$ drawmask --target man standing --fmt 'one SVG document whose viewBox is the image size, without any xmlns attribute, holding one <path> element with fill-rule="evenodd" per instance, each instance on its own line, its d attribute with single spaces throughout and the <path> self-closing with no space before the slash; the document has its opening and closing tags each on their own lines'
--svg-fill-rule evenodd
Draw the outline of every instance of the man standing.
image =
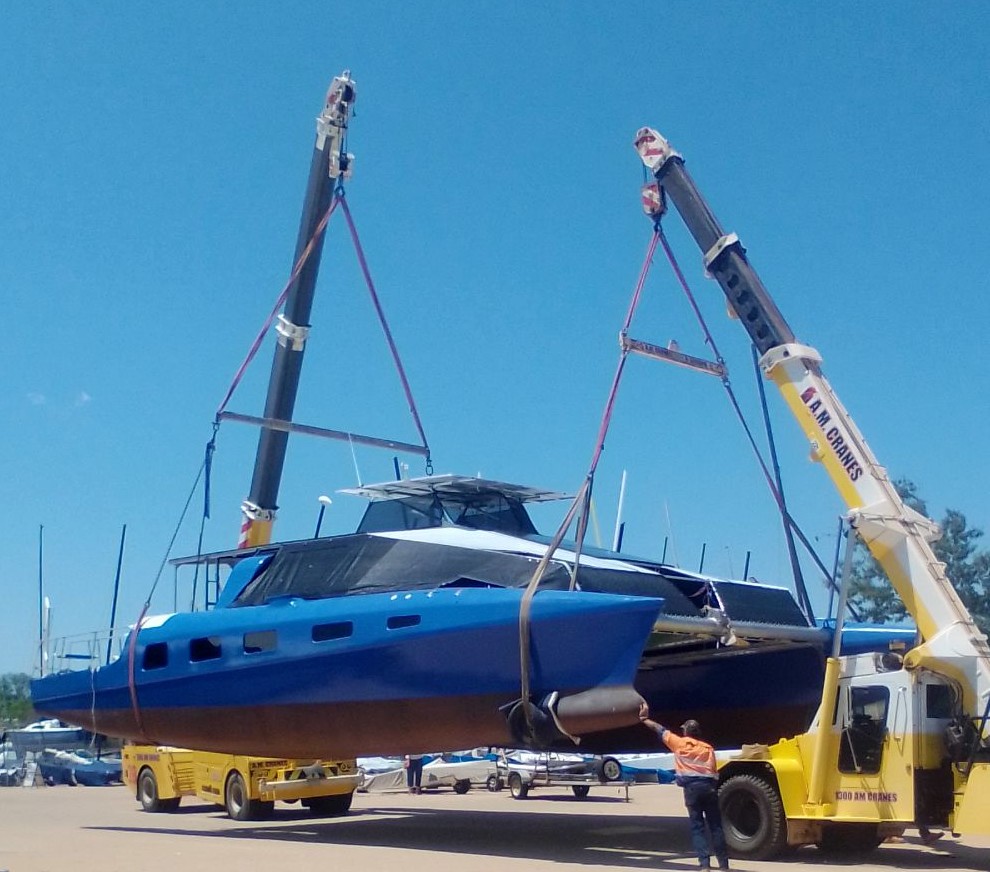
<svg viewBox="0 0 990 872">
<path fill-rule="evenodd" d="M 422 789 L 421 784 L 424 762 L 422 754 L 411 754 L 404 757 L 404 765 L 406 769 L 406 777 L 408 792 L 411 794 L 422 794 Z"/>
<path fill-rule="evenodd" d="M 685 804 L 689 815 L 692 842 L 702 871 L 710 870 L 710 855 L 714 852 L 720 869 L 729 869 L 728 856 L 717 795 L 717 771 L 714 747 L 700 739 L 700 726 L 696 720 L 688 720 L 680 727 L 684 736 L 679 736 L 649 718 L 649 710 L 645 701 L 640 708 L 640 720 L 657 734 L 661 740 L 674 754 L 676 783 L 684 789 Z"/>
</svg>

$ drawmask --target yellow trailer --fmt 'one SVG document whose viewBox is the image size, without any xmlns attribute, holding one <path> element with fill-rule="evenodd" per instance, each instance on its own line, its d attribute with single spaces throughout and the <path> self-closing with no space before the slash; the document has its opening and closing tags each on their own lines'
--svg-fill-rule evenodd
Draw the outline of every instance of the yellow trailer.
<svg viewBox="0 0 990 872">
<path fill-rule="evenodd" d="M 231 818 L 237 820 L 259 820 L 271 815 L 276 800 L 291 802 L 301 801 L 314 814 L 327 816 L 345 814 L 350 808 L 354 792 L 360 783 L 361 777 L 355 760 L 313 761 L 262 758 L 148 745 L 126 745 L 123 750 L 123 777 L 144 810 L 150 812 L 175 811 L 183 796 L 192 796 L 224 807 Z"/>
</svg>

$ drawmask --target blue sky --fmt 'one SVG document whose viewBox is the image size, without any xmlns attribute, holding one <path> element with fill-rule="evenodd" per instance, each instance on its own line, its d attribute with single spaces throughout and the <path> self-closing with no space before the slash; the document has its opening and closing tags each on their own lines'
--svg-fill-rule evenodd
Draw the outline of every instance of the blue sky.
<svg viewBox="0 0 990 872">
<path fill-rule="evenodd" d="M 150 588 L 203 455 L 214 411 L 288 273 L 314 135 L 313 121 L 332 76 L 349 67 L 360 89 L 349 144 L 358 159 L 348 198 L 431 441 L 436 471 L 471 473 L 563 490 L 575 490 L 584 476 L 617 355 L 617 335 L 651 230 L 638 204 L 642 170 L 630 143 L 638 126 L 653 125 L 670 138 L 726 229 L 735 231 L 800 340 L 820 349 L 833 385 L 891 475 L 912 478 L 935 516 L 959 508 L 976 528 L 990 529 L 985 460 L 987 281 L 980 250 L 990 199 L 990 83 L 986 63 L 990 9 L 983 3 L 901 4 L 408 2 L 13 4 L 0 34 L 0 278 L 7 321 L 2 350 L 2 597 L 5 632 L 0 671 L 31 671 L 36 652 L 38 527 L 45 526 L 45 580 L 58 636 L 106 626 L 121 524 L 128 524 L 118 621 L 134 621 Z M 627 369 L 595 491 L 601 539 L 610 541 L 621 472 L 628 469 L 626 550 L 670 557 L 696 569 L 704 545 L 708 572 L 739 576 L 748 550 L 752 576 L 787 584 L 787 557 L 772 502 L 717 380 L 636 359 Z M 334 218 L 327 241 L 295 418 L 301 422 L 412 441 L 416 436 L 341 221 Z M 321 495 L 356 483 L 355 460 L 346 445 L 293 436 L 283 479 L 278 537 L 311 535 Z M 775 394 L 769 395 L 791 509 L 830 560 L 841 502 Z M 226 423 L 219 436 L 206 549 L 234 546 L 258 433 Z M 701 276 L 700 257 L 673 215 L 667 230 L 724 354 L 754 426 L 760 418 L 745 333 L 725 317 L 721 293 Z M 702 355 L 700 332 L 664 261 L 658 258 L 631 335 Z M 261 414 L 272 351 L 270 338 L 230 405 L 238 412 Z M 323 531 L 352 530 L 363 506 L 354 497 L 334 496 Z M 356 467 L 366 483 L 392 477 L 392 455 L 359 448 Z M 201 501 L 198 495 L 174 553 L 195 553 Z M 155 611 L 171 610 L 174 583 L 168 570 L 152 603 Z M 547 510 L 539 520 L 549 532 L 560 513 Z"/>
</svg>

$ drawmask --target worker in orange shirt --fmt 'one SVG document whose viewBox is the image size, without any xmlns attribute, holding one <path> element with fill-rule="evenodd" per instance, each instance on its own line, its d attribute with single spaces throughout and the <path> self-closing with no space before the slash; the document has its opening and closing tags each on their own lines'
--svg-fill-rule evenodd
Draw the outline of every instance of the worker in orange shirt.
<svg viewBox="0 0 990 872">
<path fill-rule="evenodd" d="M 717 772 L 714 748 L 699 738 L 701 728 L 696 720 L 688 720 L 680 727 L 684 736 L 679 736 L 660 724 L 650 719 L 648 706 L 644 701 L 640 709 L 640 721 L 657 733 L 661 741 L 674 753 L 676 783 L 684 789 L 685 804 L 689 815 L 692 843 L 697 855 L 701 869 L 705 872 L 709 871 L 711 853 L 715 854 L 720 869 L 729 869 L 728 856 L 717 795 Z"/>
</svg>

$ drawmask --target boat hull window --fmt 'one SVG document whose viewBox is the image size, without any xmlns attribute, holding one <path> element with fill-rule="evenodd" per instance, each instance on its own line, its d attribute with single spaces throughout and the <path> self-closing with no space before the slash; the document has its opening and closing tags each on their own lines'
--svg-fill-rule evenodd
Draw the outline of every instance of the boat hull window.
<svg viewBox="0 0 990 872">
<path fill-rule="evenodd" d="M 400 629 L 415 626 L 421 623 L 421 615 L 400 615 L 398 616 L 390 616 L 387 620 L 387 626 L 389 630 Z"/>
<path fill-rule="evenodd" d="M 277 646 L 277 634 L 275 630 L 266 630 L 245 633 L 243 637 L 243 647 L 244 653 L 249 654 L 263 653 L 275 650 Z"/>
<path fill-rule="evenodd" d="M 147 671 L 165 668 L 168 664 L 168 650 L 167 643 L 161 642 L 150 644 L 145 648 L 142 660 L 142 668 Z"/>
<path fill-rule="evenodd" d="M 312 640 L 315 642 L 325 642 L 350 637 L 353 633 L 353 626 L 352 622 L 338 622 L 334 623 L 314 625 L 312 629 Z"/>
<path fill-rule="evenodd" d="M 221 658 L 221 649 L 219 637 L 202 637 L 190 641 L 190 662 L 200 662 L 217 659 Z"/>
</svg>

